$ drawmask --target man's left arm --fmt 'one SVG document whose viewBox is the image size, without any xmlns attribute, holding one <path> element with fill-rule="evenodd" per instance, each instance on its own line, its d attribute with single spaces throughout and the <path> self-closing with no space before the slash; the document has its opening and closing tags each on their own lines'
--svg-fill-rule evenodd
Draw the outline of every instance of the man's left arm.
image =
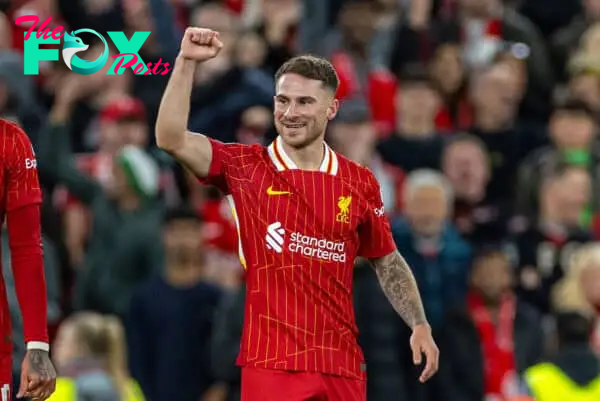
<svg viewBox="0 0 600 401">
<path fill-rule="evenodd" d="M 369 191 L 367 195 L 368 207 L 359 231 L 360 242 L 359 255 L 369 259 L 373 265 L 383 291 L 395 310 L 412 330 L 411 343 L 413 354 L 413 362 L 418 365 L 422 363 L 422 353 L 426 355 L 426 366 L 420 378 L 421 382 L 425 382 L 437 371 L 439 351 L 432 337 L 431 330 L 426 318 L 422 301 L 414 276 L 410 268 L 398 251 L 395 244 L 388 219 L 385 214 L 379 185 L 371 173 Z"/>
<path fill-rule="evenodd" d="M 420 325 L 428 325 L 423 305 L 417 285 L 416 281 L 408 264 L 397 250 L 394 251 L 383 257 L 370 259 L 378 278 L 383 291 L 396 311 L 408 326 L 412 329 Z"/>
<path fill-rule="evenodd" d="M 35 157 L 29 137 L 17 126 L 9 126 L 4 129 L 13 131 L 5 134 L 13 145 L 5 149 L 10 153 L 5 154 L 5 167 L 7 171 L 6 206 L 8 235 L 11 254 L 11 261 L 16 290 L 23 318 L 24 334 L 27 345 L 27 352 L 23 365 L 21 383 L 18 396 L 34 397 L 43 400 L 50 396 L 54 390 L 56 374 L 49 358 L 49 348 L 47 328 L 47 312 L 46 285 L 43 266 L 43 255 L 41 241 L 40 205 L 42 196 L 37 173 Z"/>
</svg>

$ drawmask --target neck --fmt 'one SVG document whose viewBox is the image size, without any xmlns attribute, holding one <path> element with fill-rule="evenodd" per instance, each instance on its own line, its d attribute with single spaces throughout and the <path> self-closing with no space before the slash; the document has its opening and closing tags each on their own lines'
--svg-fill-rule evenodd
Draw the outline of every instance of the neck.
<svg viewBox="0 0 600 401">
<path fill-rule="evenodd" d="M 398 132 L 402 134 L 402 136 L 413 137 L 422 137 L 429 136 L 435 132 L 435 128 L 434 123 L 432 119 L 410 118 L 403 118 L 405 117 L 399 119 L 398 126 Z"/>
<path fill-rule="evenodd" d="M 494 113 L 478 112 L 475 119 L 476 127 L 484 131 L 488 131 L 492 132 L 501 130 L 507 126 L 506 122 L 501 117 Z"/>
<path fill-rule="evenodd" d="M 298 168 L 303 170 L 314 171 L 318 170 L 323 160 L 324 154 L 324 143 L 322 139 L 315 141 L 307 146 L 300 148 L 295 148 L 286 144 L 285 141 L 281 141 L 284 150 Z"/>
<path fill-rule="evenodd" d="M 129 211 L 134 210 L 138 208 L 141 202 L 141 200 L 138 196 L 132 195 L 124 195 L 119 201 L 119 205 L 120 209 Z"/>
<path fill-rule="evenodd" d="M 192 286 L 200 282 L 203 277 L 203 268 L 199 267 L 196 263 L 190 263 L 186 264 L 171 264 L 167 266 L 164 276 L 166 281 L 171 285 L 175 287 L 181 287 Z"/>
</svg>

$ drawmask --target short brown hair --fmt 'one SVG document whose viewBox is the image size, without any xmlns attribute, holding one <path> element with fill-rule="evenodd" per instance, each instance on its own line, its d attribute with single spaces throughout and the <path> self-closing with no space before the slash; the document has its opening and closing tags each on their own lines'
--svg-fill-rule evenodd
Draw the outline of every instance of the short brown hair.
<svg viewBox="0 0 600 401">
<path fill-rule="evenodd" d="M 339 84 L 339 78 L 332 64 L 326 59 L 318 56 L 310 55 L 301 55 L 292 58 L 285 62 L 277 71 L 275 75 L 275 80 L 278 81 L 284 74 L 291 73 L 296 74 L 309 79 L 321 81 L 324 86 L 335 92 L 337 91 Z"/>
</svg>

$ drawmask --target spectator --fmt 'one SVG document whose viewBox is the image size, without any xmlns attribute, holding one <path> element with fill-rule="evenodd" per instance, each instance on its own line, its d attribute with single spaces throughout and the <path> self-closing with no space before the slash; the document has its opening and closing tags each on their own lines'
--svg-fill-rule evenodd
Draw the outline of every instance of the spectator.
<svg viewBox="0 0 600 401">
<path fill-rule="evenodd" d="M 403 328 L 403 322 L 399 319 L 382 290 L 374 270 L 367 261 L 358 261 L 354 273 L 354 300 L 357 326 L 359 327 L 359 343 L 362 348 L 367 364 L 367 400 L 394 401 L 400 399 L 416 399 L 418 394 L 408 392 L 415 386 L 410 386 L 417 374 L 412 375 L 412 369 L 406 367 L 411 363 L 406 354 L 406 347 L 405 338 L 407 334 Z"/>
<path fill-rule="evenodd" d="M 575 250 L 583 244 L 592 240 L 591 233 L 581 227 L 581 215 L 589 200 L 590 192 L 588 171 L 575 167 L 562 167 L 545 178 L 540 193 L 540 199 L 541 207 L 539 215 L 526 230 L 515 237 L 515 245 L 518 253 L 519 295 L 525 300 L 538 308 L 543 313 L 550 313 L 550 297 L 552 286 L 562 278 L 567 269 L 570 258 Z"/>
<path fill-rule="evenodd" d="M 377 149 L 382 156 L 383 160 L 408 172 L 421 168 L 439 168 L 439 160 L 443 145 L 443 138 L 436 132 L 435 119 L 441 101 L 440 96 L 434 87 L 427 73 L 422 66 L 413 65 L 408 67 L 401 76 L 396 96 L 397 100 L 396 105 L 397 112 L 396 129 L 394 133 L 380 142 Z"/>
<path fill-rule="evenodd" d="M 567 274 L 555 287 L 553 291 L 553 298 L 558 309 L 563 310 L 570 308 L 585 311 L 594 317 L 595 326 L 593 330 L 591 341 L 592 346 L 597 355 L 600 355 L 600 319 L 598 319 L 600 312 L 600 246 L 595 243 L 583 246 L 573 254 Z"/>
<path fill-rule="evenodd" d="M 211 346 L 211 357 L 212 371 L 216 382 L 226 387 L 227 395 L 224 401 L 236 401 L 240 399 L 241 395 L 240 391 L 241 387 L 241 370 L 236 365 L 236 360 L 240 349 L 241 337 L 243 329 L 246 287 L 243 283 L 238 288 L 223 297 L 217 311 L 212 335 Z"/>
<path fill-rule="evenodd" d="M 110 188 L 104 189 L 92 178 L 80 172 L 73 164 L 68 142 L 68 123 L 75 101 L 91 89 L 84 76 L 73 75 L 62 87 L 58 100 L 52 110 L 51 124 L 40 145 L 40 173 L 57 183 L 63 183 L 72 195 L 76 197 L 90 209 L 94 225 L 92 239 L 87 250 L 84 266 L 78 274 L 75 289 L 75 309 L 87 309 L 124 316 L 127 310 L 132 289 L 159 269 L 162 257 L 157 236 L 163 207 L 156 202 L 158 187 L 158 168 L 150 156 L 140 149 L 132 146 L 122 148 L 114 159 L 113 168 L 114 180 Z"/>
<path fill-rule="evenodd" d="M 481 251 L 475 258 L 470 275 L 470 289 L 465 306 L 450 311 L 446 325 L 438 337 L 441 341 L 440 349 L 446 356 L 441 364 L 445 364 L 440 373 L 440 391 L 446 401 L 479 401 L 483 399 L 511 399 L 521 393 L 518 376 L 542 358 L 543 342 L 543 335 L 540 315 L 532 308 L 518 301 L 512 289 L 513 280 L 509 259 L 503 251 L 494 248 Z"/>
<path fill-rule="evenodd" d="M 576 311 L 564 311 L 557 316 L 557 329 L 559 349 L 557 355 L 549 361 L 533 366 L 526 371 L 525 377 L 532 394 L 537 401 L 553 400 L 557 398 L 564 399 L 575 399 L 575 397 L 588 397 L 595 400 L 600 394 L 597 383 L 600 378 L 600 370 L 597 358 L 589 346 L 589 334 L 592 328 L 592 322 L 589 316 Z"/>
<path fill-rule="evenodd" d="M 222 291 L 204 280 L 206 266 L 201 245 L 203 227 L 198 215 L 192 210 L 181 208 L 172 210 L 166 214 L 163 231 L 166 260 L 162 274 L 152 278 L 135 290 L 127 320 L 131 370 L 149 399 L 153 401 L 198 401 L 213 383 L 210 367 L 210 339 L 215 311 Z"/>
<path fill-rule="evenodd" d="M 487 188 L 490 178 L 490 164 L 485 146 L 479 138 L 466 134 L 454 136 L 446 145 L 442 157 L 442 170 L 451 183 L 454 190 L 455 201 L 453 209 L 453 221 L 460 233 L 473 244 L 480 245 L 488 243 L 498 243 L 503 241 L 507 238 L 509 220 L 512 214 L 512 206 L 509 202 L 491 198 L 487 193 Z"/>
<path fill-rule="evenodd" d="M 564 164 L 579 166 L 589 171 L 592 181 L 592 196 L 590 206 L 591 210 L 598 210 L 600 199 L 598 195 L 599 181 L 600 177 L 598 171 L 600 164 L 600 149 L 595 142 L 597 128 L 592 112 L 583 102 L 567 100 L 557 104 L 549 124 L 549 128 L 552 144 L 534 151 L 523 163 L 519 172 L 518 195 L 517 200 L 521 214 L 529 215 L 540 206 L 536 203 L 538 190 L 543 177 L 548 175 L 557 165 Z M 586 223 L 590 224 L 589 215 Z"/>
<path fill-rule="evenodd" d="M 143 401 L 145 398 L 137 383 L 130 378 L 127 369 L 125 357 L 126 350 L 123 328 L 120 322 L 114 317 L 87 312 L 83 312 L 69 317 L 62 323 L 54 346 L 53 357 L 59 376 L 57 380 L 56 392 L 51 396 L 50 401 L 105 400 Z"/>
<path fill-rule="evenodd" d="M 597 0 L 582 0 L 583 9 L 581 14 L 576 16 L 569 24 L 556 32 L 552 37 L 550 42 L 552 47 L 553 55 L 555 59 L 556 65 L 564 71 L 568 58 L 573 49 L 577 48 L 581 37 L 586 30 L 593 24 L 600 19 L 600 2 Z"/>
<path fill-rule="evenodd" d="M 449 306 L 462 303 L 466 294 L 467 271 L 471 255 L 470 246 L 461 238 L 456 229 L 448 219 L 454 198 L 449 182 L 440 173 L 430 170 L 417 170 L 408 175 L 405 183 L 404 196 L 404 217 L 399 217 L 392 222 L 392 229 L 398 250 L 405 258 L 412 269 L 420 289 L 428 318 L 433 328 L 442 326 L 445 309 Z"/>
<path fill-rule="evenodd" d="M 503 201 L 512 200 L 514 196 L 513 188 L 519 164 L 529 151 L 540 144 L 543 133 L 528 129 L 517 120 L 517 114 L 522 95 L 518 83 L 518 77 L 514 70 L 504 63 L 498 63 L 472 77 L 471 95 L 474 111 L 474 124 L 470 132 L 484 142 L 488 150 L 491 170 L 491 178 L 487 188 L 487 195 L 495 201 Z"/>
<path fill-rule="evenodd" d="M 235 43 L 239 39 L 240 29 L 240 20 L 223 6 L 217 3 L 202 4 L 195 8 L 190 21 L 193 25 L 216 29 L 223 33 L 222 39 L 226 44 L 225 49 L 219 57 L 201 65 L 197 70 L 195 81 L 196 85 L 192 95 L 191 103 L 190 130 L 198 132 L 211 132 L 218 133 L 218 139 L 228 142 L 239 140 L 236 136 L 239 123 L 243 112 L 253 106 L 271 106 L 274 87 L 273 79 L 262 70 L 254 68 L 243 68 L 234 57 Z"/>
<path fill-rule="evenodd" d="M 446 131 L 455 131 L 469 128 L 472 122 L 472 111 L 467 98 L 467 72 L 463 62 L 460 45 L 457 41 L 448 40 L 438 45 L 434 52 L 430 65 L 430 74 L 433 81 L 443 100 L 443 107 L 438 113 L 436 117 L 436 124 L 438 129 Z"/>
</svg>

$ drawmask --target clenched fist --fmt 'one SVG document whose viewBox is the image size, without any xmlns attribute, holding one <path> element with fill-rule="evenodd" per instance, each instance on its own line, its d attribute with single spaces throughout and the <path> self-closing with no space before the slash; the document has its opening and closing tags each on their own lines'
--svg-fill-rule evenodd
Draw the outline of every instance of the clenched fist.
<svg viewBox="0 0 600 401">
<path fill-rule="evenodd" d="M 187 59 L 201 62 L 209 60 L 217 56 L 224 44 L 219 39 L 219 33 L 210 29 L 191 27 L 186 29 L 181 45 L 180 55 Z"/>
</svg>

